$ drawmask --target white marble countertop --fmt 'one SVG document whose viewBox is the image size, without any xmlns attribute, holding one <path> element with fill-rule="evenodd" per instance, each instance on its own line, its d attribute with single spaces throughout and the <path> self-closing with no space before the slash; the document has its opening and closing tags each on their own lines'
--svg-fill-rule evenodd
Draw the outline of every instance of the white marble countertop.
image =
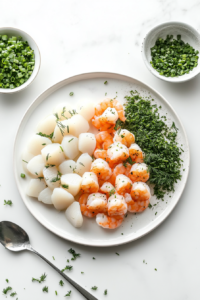
<svg viewBox="0 0 200 300">
<path fill-rule="evenodd" d="M 199 76 L 188 82 L 181 84 L 172 84 L 161 81 L 149 73 L 142 60 L 141 53 L 141 43 L 146 31 L 160 22 L 174 20 L 187 22 L 200 30 L 200 23 L 199 14 L 200 2 L 196 0 L 187 1 L 173 0 L 142 0 L 138 1 L 124 0 L 79 1 L 63 0 L 37 0 L 33 2 L 21 0 L 1 1 L 1 10 L 0 27 L 11 26 L 23 29 L 35 39 L 41 51 L 42 62 L 40 72 L 33 84 L 25 90 L 15 95 L 0 95 L 0 134 L 1 138 L 0 173 L 0 220 L 9 220 L 21 225 L 29 233 L 33 247 L 50 259 L 54 256 L 56 265 L 60 268 L 66 264 L 66 259 L 70 257 L 67 250 L 72 247 L 81 254 L 81 258 L 74 262 L 74 270 L 70 273 L 72 277 L 88 289 L 95 284 L 99 289 L 94 293 L 98 299 L 116 300 L 120 299 L 155 300 L 175 300 L 198 299 L 199 291 L 199 250 L 200 246 L 199 235 L 200 222 L 199 211 L 200 206 L 198 189 L 199 183 L 198 167 L 200 163 L 200 157 L 198 151 L 200 146 L 199 131 L 200 91 Z M 13 172 L 13 145 L 17 127 L 25 111 L 35 98 L 47 88 L 56 82 L 71 75 L 90 71 L 107 71 L 125 74 L 141 80 L 153 87 L 169 101 L 182 120 L 189 138 L 191 153 L 191 167 L 190 174 L 186 188 L 182 197 L 175 209 L 163 224 L 151 233 L 141 239 L 123 246 L 102 249 L 80 246 L 61 239 L 54 235 L 37 222 L 27 209 L 21 200 L 15 182 Z M 68 290 L 72 290 L 71 299 L 84 299 L 81 295 L 66 282 L 63 288 L 59 286 L 60 276 L 44 262 L 30 253 L 25 253 L 14 254 L 0 247 L 0 293 L 7 285 L 5 279 L 9 278 L 9 284 L 17 294 L 18 300 L 52 299 L 63 299 Z M 48 274 L 45 284 L 32 283 L 32 277 L 38 277 L 44 272 Z M 14 204 L 12 208 L 3 205 L 4 199 L 11 199 Z M 49 293 L 45 294 L 41 291 L 44 285 L 49 286 Z M 108 289 L 108 296 L 103 295 L 104 289 Z M 54 295 L 57 289 L 58 296 Z M 6 297 L 1 295 L 1 300 Z M 81 271 L 86 272 L 82 276 Z"/>
</svg>

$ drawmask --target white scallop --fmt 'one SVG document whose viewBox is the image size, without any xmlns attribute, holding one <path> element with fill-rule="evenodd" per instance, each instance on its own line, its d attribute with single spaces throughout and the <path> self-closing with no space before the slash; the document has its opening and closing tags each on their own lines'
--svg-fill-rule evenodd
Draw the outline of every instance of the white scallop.
<svg viewBox="0 0 200 300">
<path fill-rule="evenodd" d="M 53 191 L 51 198 L 52 202 L 54 206 L 57 210 L 64 210 L 68 208 L 74 201 L 74 199 L 73 195 L 69 193 L 69 192 L 64 189 L 60 188 L 55 188 Z"/>
<path fill-rule="evenodd" d="M 91 133 L 81 133 L 79 136 L 79 141 L 78 146 L 79 150 L 83 153 L 89 153 L 87 154 L 92 155 L 96 147 L 96 142 L 95 135 Z"/>
<path fill-rule="evenodd" d="M 62 144 L 61 144 L 64 151 L 66 157 L 70 159 L 74 159 L 79 153 L 78 146 L 78 138 L 72 135 L 68 135 L 63 138 Z"/>
<path fill-rule="evenodd" d="M 44 167 L 43 171 L 44 179 L 49 188 L 53 190 L 54 188 L 58 188 L 59 187 L 61 182 L 59 181 L 61 180 L 56 180 L 55 182 L 55 179 L 59 178 L 58 174 L 58 170 L 57 170 L 56 166 L 52 167 L 47 167 L 49 168 Z"/>
<path fill-rule="evenodd" d="M 83 133 L 87 132 L 89 130 L 89 126 L 88 122 L 85 118 L 80 115 L 77 114 L 73 116 L 72 117 L 70 120 L 70 134 L 75 135 L 73 136 L 79 137 L 80 134 Z"/>
<path fill-rule="evenodd" d="M 41 154 L 41 150 L 47 145 L 52 143 L 50 139 L 36 134 L 37 135 L 32 136 L 27 145 L 27 148 L 29 152 L 35 155 L 37 155 Z"/>
<path fill-rule="evenodd" d="M 33 175 L 39 177 L 37 176 L 41 177 L 43 174 L 42 172 L 45 165 L 42 155 L 41 154 L 34 157 L 28 162 L 27 167 L 28 171 Z"/>
<path fill-rule="evenodd" d="M 47 117 L 38 124 L 37 128 L 37 132 L 41 132 L 47 135 L 50 135 L 53 131 L 54 133 L 54 131 L 56 124 L 56 120 L 57 120 L 55 116 L 54 115 L 50 115 Z"/>
<path fill-rule="evenodd" d="M 39 195 L 41 191 L 45 189 L 46 188 L 46 184 L 44 180 L 43 179 L 39 180 L 41 179 L 31 179 L 28 184 L 26 194 L 29 196 L 38 198 Z"/>
<path fill-rule="evenodd" d="M 94 104 L 95 103 L 87 101 L 83 101 L 77 104 L 78 107 L 77 111 L 79 115 L 83 116 L 87 121 L 91 120 L 94 115 L 95 111 Z"/>
<path fill-rule="evenodd" d="M 64 136 L 69 134 L 70 122 L 70 120 L 65 120 L 63 121 L 59 121 L 55 127 L 54 132 L 52 139 L 53 142 L 56 143 L 61 143 L 62 141 Z M 65 127 L 60 127 L 63 125 Z"/>
<path fill-rule="evenodd" d="M 65 156 L 63 151 L 61 145 L 57 143 L 53 143 L 55 144 L 50 144 L 46 146 L 41 150 L 42 156 L 46 164 L 59 165 L 65 160 Z"/>
<path fill-rule="evenodd" d="M 83 217 L 80 209 L 80 205 L 78 201 L 77 203 L 76 201 L 74 202 L 69 206 L 65 212 L 65 215 L 68 220 L 74 227 L 78 228 L 82 226 L 83 222 Z"/>
<path fill-rule="evenodd" d="M 89 154 L 85 153 L 81 155 L 78 159 L 76 163 L 76 167 L 75 172 L 81 176 L 86 172 L 89 172 L 91 168 L 92 161 L 92 157 Z"/>
<path fill-rule="evenodd" d="M 67 191 L 73 195 L 74 196 L 76 196 L 79 192 L 81 187 L 82 177 L 77 174 L 66 174 L 61 176 L 61 182 L 62 186 L 65 185 L 67 186 Z"/>
<path fill-rule="evenodd" d="M 60 120 L 66 120 L 66 118 L 70 118 L 71 116 L 72 115 L 68 112 L 72 110 L 72 106 L 68 103 L 62 102 L 63 103 L 59 103 L 54 109 L 53 112 L 54 114 L 57 113 Z"/>
<path fill-rule="evenodd" d="M 73 160 L 65 160 L 64 162 L 60 164 L 58 168 L 61 174 L 63 175 L 71 173 L 74 173 L 76 165 L 76 162 Z"/>
<path fill-rule="evenodd" d="M 51 198 L 53 191 L 48 187 L 46 188 L 40 192 L 39 197 L 38 195 L 38 200 L 44 203 L 49 205 L 53 204 Z"/>
</svg>

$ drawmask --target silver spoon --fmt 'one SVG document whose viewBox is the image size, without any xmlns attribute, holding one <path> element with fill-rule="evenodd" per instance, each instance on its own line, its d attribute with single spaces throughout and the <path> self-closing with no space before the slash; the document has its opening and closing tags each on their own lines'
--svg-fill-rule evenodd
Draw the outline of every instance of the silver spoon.
<svg viewBox="0 0 200 300">
<path fill-rule="evenodd" d="M 81 293 L 86 299 L 91 300 L 99 300 L 78 284 L 72 280 L 72 279 L 62 272 L 54 265 L 48 260 L 43 256 L 35 250 L 32 247 L 30 243 L 28 234 L 19 226 L 18 225 L 8 221 L 4 221 L 0 222 L 0 243 L 7 249 L 16 252 L 27 250 L 32 252 L 36 254 L 40 257 L 45 261 L 62 276 Z"/>
</svg>

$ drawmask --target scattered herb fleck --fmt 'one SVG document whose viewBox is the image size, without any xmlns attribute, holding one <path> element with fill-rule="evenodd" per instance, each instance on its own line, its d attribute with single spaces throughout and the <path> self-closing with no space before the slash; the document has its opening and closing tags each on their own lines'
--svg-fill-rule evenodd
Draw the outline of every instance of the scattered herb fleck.
<svg viewBox="0 0 200 300">
<path fill-rule="evenodd" d="M 77 257 L 80 257 L 81 254 L 80 253 L 76 253 L 74 249 L 71 248 L 67 251 L 72 254 L 73 258 L 70 260 L 76 260 Z"/>
<path fill-rule="evenodd" d="M 12 206 L 12 204 L 13 204 L 11 200 L 4 200 L 4 205 L 7 205 Z"/>
<path fill-rule="evenodd" d="M 8 288 L 3 289 L 3 294 L 7 294 L 8 290 L 9 291 L 13 289 L 10 287 L 6 287 Z"/>
<path fill-rule="evenodd" d="M 94 286 L 90 289 L 95 290 L 99 289 L 98 288 L 97 286 Z"/>
<path fill-rule="evenodd" d="M 104 83 L 106 85 L 108 83 L 107 79 Z"/>
<path fill-rule="evenodd" d="M 44 293 L 45 292 L 48 293 L 48 287 L 46 286 L 42 289 Z"/>
<path fill-rule="evenodd" d="M 69 187 L 68 185 L 63 184 L 62 187 L 66 189 L 70 188 Z"/>
<path fill-rule="evenodd" d="M 32 278 L 32 282 L 36 281 L 40 283 L 45 281 L 45 280 L 47 276 L 45 273 L 41 275 L 40 278 L 41 279 L 38 279 Z"/>
<path fill-rule="evenodd" d="M 65 296 L 66 297 L 70 296 L 71 294 L 71 290 L 69 291 L 68 292 Z"/>
<path fill-rule="evenodd" d="M 61 280 L 60 279 L 59 285 L 62 286 L 64 285 L 64 282 Z"/>
<path fill-rule="evenodd" d="M 119 256 L 121 254 L 118 253 L 114 253 Z"/>
<path fill-rule="evenodd" d="M 75 94 L 72 92 L 70 92 L 69 95 L 72 96 Z"/>
<path fill-rule="evenodd" d="M 104 295 L 107 295 L 107 290 L 108 289 L 104 290 Z"/>
<path fill-rule="evenodd" d="M 60 271 L 63 272 L 66 270 L 70 270 L 68 271 L 72 270 L 73 266 L 68 265 L 63 269 Z"/>
<path fill-rule="evenodd" d="M 13 297 L 18 293 L 14 292 L 9 295 L 12 297 Z"/>
</svg>

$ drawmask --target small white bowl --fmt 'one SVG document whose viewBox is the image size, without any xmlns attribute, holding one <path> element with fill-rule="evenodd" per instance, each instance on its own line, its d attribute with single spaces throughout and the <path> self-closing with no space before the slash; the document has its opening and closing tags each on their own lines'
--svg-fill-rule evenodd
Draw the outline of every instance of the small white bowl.
<svg viewBox="0 0 200 300">
<path fill-rule="evenodd" d="M 192 70 L 187 74 L 181 76 L 175 77 L 166 77 L 161 75 L 151 66 L 150 61 L 152 60 L 151 53 L 150 49 L 155 45 L 156 40 L 160 37 L 165 39 L 169 35 L 173 35 L 174 38 L 177 38 L 177 35 L 180 34 L 181 38 L 184 42 L 188 42 L 194 49 L 200 51 L 200 35 L 197 30 L 190 25 L 182 22 L 174 21 L 166 22 L 159 25 L 151 29 L 146 35 L 143 42 L 142 47 L 142 55 L 144 62 L 146 66 L 152 74 L 161 79 L 165 81 L 177 83 L 180 82 L 184 82 L 189 80 L 193 78 L 200 73 L 200 57 L 198 60 L 198 65 Z"/>
<path fill-rule="evenodd" d="M 4 93 L 9 94 L 13 93 L 18 92 L 30 85 L 36 77 L 39 71 L 41 62 L 41 57 L 39 49 L 36 43 L 30 35 L 20 29 L 15 28 L 11 27 L 1 27 L 0 30 L 0 35 L 6 34 L 7 35 L 10 37 L 13 36 L 21 36 L 23 40 L 23 41 L 27 41 L 30 47 L 34 50 L 35 60 L 35 64 L 33 72 L 29 78 L 25 83 L 20 86 L 13 89 L 0 88 L 0 93 Z"/>
</svg>

